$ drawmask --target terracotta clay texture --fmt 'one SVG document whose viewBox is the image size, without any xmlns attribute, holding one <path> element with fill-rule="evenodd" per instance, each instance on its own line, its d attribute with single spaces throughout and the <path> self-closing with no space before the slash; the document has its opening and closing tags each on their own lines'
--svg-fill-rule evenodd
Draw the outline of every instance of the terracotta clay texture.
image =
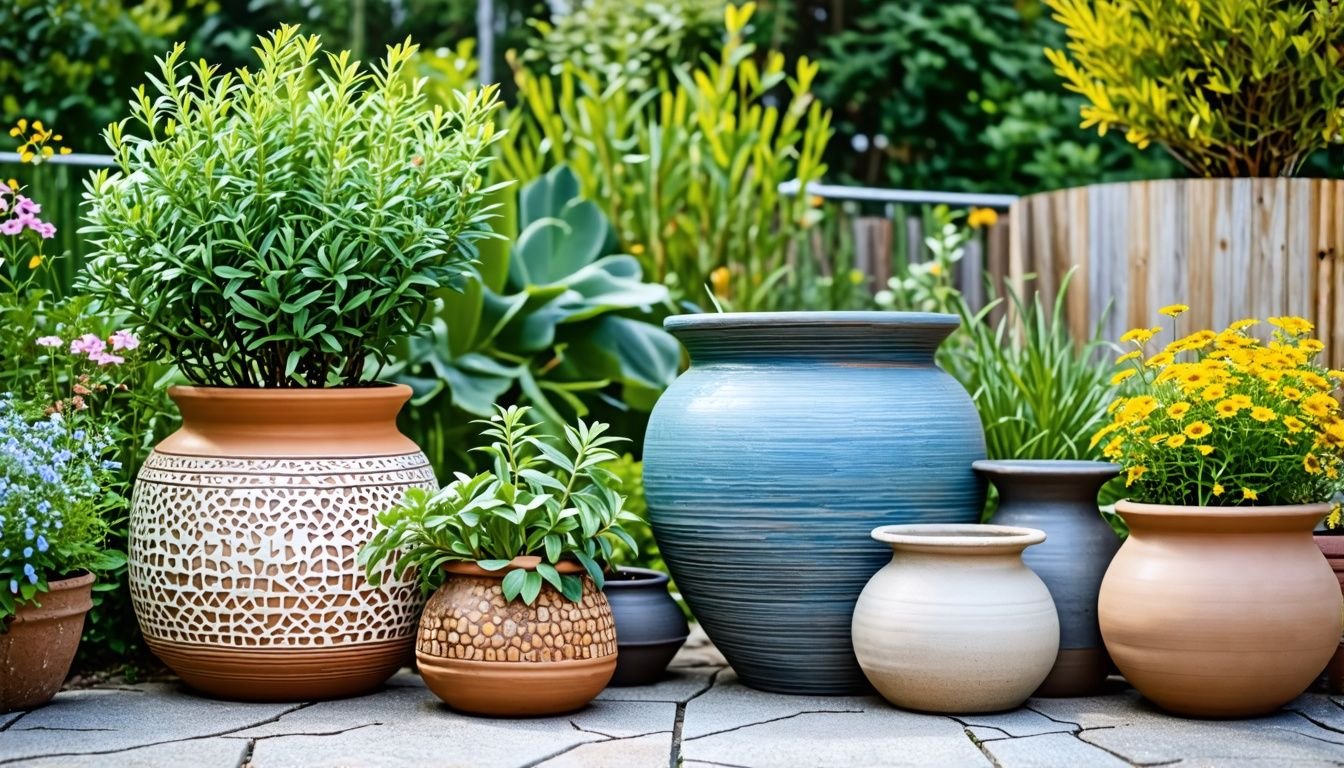
<svg viewBox="0 0 1344 768">
<path fill-rule="evenodd" d="M 0 637 L 0 713 L 35 708 L 49 702 L 60 689 L 69 671 L 79 645 L 85 616 L 92 606 L 91 593 L 94 577 L 91 573 L 49 583 L 49 592 L 37 596 L 40 606 L 27 604 L 19 608 Z"/>
<path fill-rule="evenodd" d="M 976 410 L 964 388 L 934 364 L 934 351 L 960 322 L 949 315 L 883 312 L 791 312 L 685 315 L 668 319 L 664 324 L 689 350 L 692 365 L 660 398 L 650 418 L 644 445 L 644 475 L 650 520 L 664 560 L 688 606 L 745 684 L 768 691 L 798 694 L 848 695 L 870 690 L 855 659 L 849 634 L 854 604 L 868 579 L 890 556 L 868 536 L 876 525 L 921 522 L 976 523 L 983 505 L 984 485 L 969 466 L 984 455 L 983 433 Z"/>
<path fill-rule="evenodd" d="M 1046 541 L 1023 552 L 1023 561 L 1044 581 L 1054 600 L 1060 620 L 1060 649 L 1053 669 L 1034 695 L 1050 697 L 1086 696 L 1097 691 L 1111 669 L 1097 621 L 1097 600 L 1102 577 L 1122 542 L 1098 511 L 1097 495 L 1102 485 L 1119 473 L 1119 466 L 1099 461 L 976 461 L 974 468 L 993 482 L 999 493 L 999 505 L 991 523 L 1039 529 L 1046 533 Z"/>
<path fill-rule="evenodd" d="M 1344 607 L 1339 583 L 1312 538 L 1312 529 L 1331 508 L 1326 504 L 1279 507 L 1186 507 L 1140 504 L 1122 500 L 1116 507 L 1131 531 L 1107 572 L 1099 596 L 1099 618 L 1104 641 L 1119 670 L 1135 688 L 1164 709 L 1186 716 L 1217 718 L 1245 717 L 1268 713 L 1297 697 L 1319 676 L 1339 644 Z"/>
<path fill-rule="evenodd" d="M 182 411 L 183 427 L 157 446 L 139 473 L 132 504 L 129 557 L 130 585 L 136 613 L 150 648 L 191 686 L 216 697 L 255 700 L 311 700 L 354 695 L 372 690 L 409 660 L 421 600 L 413 582 L 392 580 L 385 588 L 369 587 L 355 557 L 376 530 L 375 514 L 392 507 L 410 487 L 437 488 L 433 473 L 420 449 L 398 432 L 394 420 L 411 393 L 405 385 L 323 390 L 258 390 L 176 387 L 169 392 Z"/>
<path fill-rule="evenodd" d="M 1340 583 L 1341 591 L 1344 591 L 1344 535 L 1318 535 L 1314 537 L 1316 543 L 1326 557 Z M 1344 693 L 1344 635 L 1342 635 L 1340 644 L 1326 668 L 1325 683 L 1327 690 L 1332 693 Z"/>
<path fill-rule="evenodd" d="M 637 686 L 654 684 L 662 678 L 669 664 L 689 635 L 689 626 L 684 614 L 668 592 L 669 580 L 667 574 L 647 568 L 624 567 L 606 578 L 604 590 L 609 602 L 617 630 L 618 658 L 616 670 L 610 684 L 614 686 Z"/>
<path fill-rule="evenodd" d="M 546 584 L 533 606 L 518 600 L 506 603 L 501 587 L 502 577 L 514 567 L 535 568 L 539 557 L 515 558 L 513 567 L 489 573 L 472 563 L 451 563 L 443 566 L 450 576 L 428 602 L 420 621 L 415 653 L 419 668 L 428 687 L 452 708 L 474 714 L 509 717 L 560 714 L 582 708 L 606 686 L 615 669 L 617 660 L 616 631 L 607 599 L 585 576 L 582 601 L 572 603 Z M 582 573 L 578 564 L 562 563 L 556 566 L 563 573 Z"/>
<path fill-rule="evenodd" d="M 857 602 L 853 618 L 854 651 L 866 676 L 883 696 L 899 707 L 927 712 L 968 713 L 1008 710 L 1021 705 L 1047 676 L 1056 659 L 1060 632 L 1055 606 L 1043 581 L 1022 562 L 1022 550 L 1047 539 L 1039 530 L 992 525 L 931 525 L 889 525 L 872 531 L 872 538 L 891 545 L 891 561 L 871 578 Z"/>
</svg>

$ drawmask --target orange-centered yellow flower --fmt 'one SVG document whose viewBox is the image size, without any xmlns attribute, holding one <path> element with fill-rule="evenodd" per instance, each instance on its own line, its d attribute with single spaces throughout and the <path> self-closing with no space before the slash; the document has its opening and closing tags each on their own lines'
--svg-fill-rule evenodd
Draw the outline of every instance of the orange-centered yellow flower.
<svg viewBox="0 0 1344 768">
<path fill-rule="evenodd" d="M 1190 307 L 1183 304 L 1174 304 L 1163 307 L 1157 313 L 1174 318 L 1190 310 Z"/>
<path fill-rule="evenodd" d="M 1196 421 L 1187 426 L 1184 430 L 1184 434 L 1193 440 L 1198 440 L 1208 435 L 1212 430 L 1208 423 L 1201 421 Z"/>
<path fill-rule="evenodd" d="M 1191 407 L 1188 402 L 1177 402 L 1167 408 L 1166 412 L 1169 417 L 1179 420 L 1185 416 L 1189 411 Z"/>
<path fill-rule="evenodd" d="M 1265 423 L 1275 420 L 1277 415 L 1274 411 L 1268 408 L 1260 406 L 1256 406 L 1251 409 L 1250 416 L 1257 421 Z"/>
</svg>

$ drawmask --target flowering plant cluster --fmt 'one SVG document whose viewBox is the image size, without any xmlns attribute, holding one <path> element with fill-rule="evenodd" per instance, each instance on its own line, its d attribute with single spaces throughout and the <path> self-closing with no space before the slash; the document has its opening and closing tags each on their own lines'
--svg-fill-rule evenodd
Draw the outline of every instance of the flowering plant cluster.
<svg viewBox="0 0 1344 768">
<path fill-rule="evenodd" d="M 1304 504 L 1328 501 L 1344 487 L 1340 474 L 1344 461 L 1344 423 L 1335 394 L 1344 372 L 1323 369 L 1315 362 L 1324 345 L 1312 336 L 1313 324 L 1299 317 L 1270 317 L 1271 333 L 1268 343 L 1247 333 L 1259 320 L 1239 320 L 1220 332 L 1201 330 L 1177 339 L 1152 355 L 1146 345 L 1163 330 L 1159 327 L 1132 329 L 1120 339 L 1132 348 L 1117 359 L 1125 367 L 1113 377 L 1112 385 L 1132 387 L 1110 405 L 1111 421 L 1092 437 L 1093 446 L 1104 442 L 1103 455 L 1125 467 L 1125 481 L 1134 500 L 1152 503 L 1207 506 Z M 1162 313 L 1175 318 L 1188 309 L 1183 304 L 1162 308 Z"/>
<path fill-rule="evenodd" d="M 8 265 L 8 269 L 0 269 L 0 278 L 10 290 L 17 290 L 31 280 L 35 271 L 45 262 L 44 241 L 53 238 L 57 230 L 53 224 L 38 217 L 42 210 L 41 205 L 21 193 L 24 188 L 14 178 L 6 182 L 0 181 L 0 268 Z"/>
<path fill-rule="evenodd" d="M 0 623 L 12 615 L 18 608 L 48 590 L 49 582 L 90 570 L 114 569 L 125 562 L 123 553 L 102 550 L 108 526 L 103 510 L 109 503 L 104 489 L 121 465 L 104 458 L 113 445 L 108 431 L 93 426 L 91 420 L 72 414 L 41 415 L 7 394 L 0 396 Z"/>
</svg>

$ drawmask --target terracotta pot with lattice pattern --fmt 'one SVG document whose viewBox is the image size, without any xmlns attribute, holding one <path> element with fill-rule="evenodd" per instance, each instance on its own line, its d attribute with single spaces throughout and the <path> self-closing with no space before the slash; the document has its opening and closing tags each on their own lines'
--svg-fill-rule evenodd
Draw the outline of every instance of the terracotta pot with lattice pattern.
<svg viewBox="0 0 1344 768">
<path fill-rule="evenodd" d="M 530 716 L 560 714 L 582 708 L 605 687 L 616 669 L 617 652 L 615 626 L 607 599 L 585 575 L 581 601 L 574 603 L 546 584 L 534 604 L 505 600 L 500 581 L 512 567 L 497 572 L 484 571 L 473 563 L 451 563 L 443 566 L 450 576 L 427 603 L 420 624 L 415 655 L 427 686 L 453 709 L 491 716 Z M 513 567 L 535 568 L 541 559 L 534 557 L 514 558 Z M 560 573 L 581 574 L 583 568 L 571 562 L 556 565 Z"/>
<path fill-rule="evenodd" d="M 417 589 L 409 579 L 371 588 L 356 561 L 358 551 L 375 533 L 375 514 L 396 504 L 409 487 L 438 488 L 425 455 L 395 427 L 396 416 L 412 392 L 401 385 L 315 390 L 175 387 L 169 392 L 182 413 L 183 426 L 157 446 L 142 468 L 136 482 L 130 522 L 130 583 L 135 610 L 149 647 L 191 686 L 215 697 L 254 700 L 311 700 L 355 695 L 375 688 L 409 659 L 420 602 Z"/>
</svg>

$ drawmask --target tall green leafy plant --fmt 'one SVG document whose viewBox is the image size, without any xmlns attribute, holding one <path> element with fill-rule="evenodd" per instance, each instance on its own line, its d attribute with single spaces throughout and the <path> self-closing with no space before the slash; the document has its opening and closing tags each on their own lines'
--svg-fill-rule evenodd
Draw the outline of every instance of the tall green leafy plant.
<svg viewBox="0 0 1344 768">
<path fill-rule="evenodd" d="M 670 287 L 676 299 L 714 306 L 706 289 L 714 270 L 724 268 L 735 308 L 750 310 L 799 308 L 795 300 L 804 288 L 791 279 L 790 256 L 795 240 L 822 216 L 804 195 L 781 195 L 779 183 L 796 179 L 804 185 L 819 180 L 826 170 L 822 158 L 830 134 L 829 115 L 811 92 L 819 65 L 804 58 L 789 68 L 782 52 L 759 52 L 744 36 L 755 6 L 749 3 L 725 8 L 725 42 L 718 57 L 694 67 L 679 66 L 655 88 L 633 95 L 623 83 L 566 62 L 555 77 L 537 76 L 515 60 L 519 105 L 508 115 L 509 136 L 499 147 L 506 174 L 521 179 L 535 179 L 555 165 L 568 164 L 581 181 L 583 196 L 600 204 L 615 226 L 621 248 L 639 259 L 649 277 Z"/>
<path fill-rule="evenodd" d="M 1292 175 L 1313 151 L 1344 141 L 1344 6 L 1332 0 L 1277 2 L 1269 0 L 1188 0 L 1184 2 L 1141 2 L 1137 0 L 1045 0 L 1068 31 L 1068 50 L 1050 49 L 1045 53 L 1068 88 L 1088 99 L 1081 111 L 1084 128 L 1095 127 L 1100 134 L 1116 128 L 1139 148 L 1158 142 L 1193 173 L 1208 176 L 1232 177 Z"/>
<path fill-rule="evenodd" d="M 454 109 L 428 108 L 419 82 L 401 75 L 417 48 L 409 42 L 389 47 L 385 59 L 366 70 L 345 51 L 320 60 L 320 40 L 286 25 L 259 41 L 259 68 L 222 74 L 205 62 L 182 67 L 183 45 L 176 46 L 132 102 L 132 117 L 147 136 L 133 136 L 122 122 L 110 125 L 105 136 L 116 157 L 117 171 L 98 170 L 86 184 L 87 232 L 94 245 L 86 287 L 107 306 L 128 316 L 156 355 L 172 360 L 195 383 L 224 386 L 271 387 L 358 385 L 376 377 L 396 341 L 419 325 L 440 286 L 464 279 L 478 240 L 490 236 L 484 173 L 496 135 L 494 87 L 460 94 Z"/>
</svg>

